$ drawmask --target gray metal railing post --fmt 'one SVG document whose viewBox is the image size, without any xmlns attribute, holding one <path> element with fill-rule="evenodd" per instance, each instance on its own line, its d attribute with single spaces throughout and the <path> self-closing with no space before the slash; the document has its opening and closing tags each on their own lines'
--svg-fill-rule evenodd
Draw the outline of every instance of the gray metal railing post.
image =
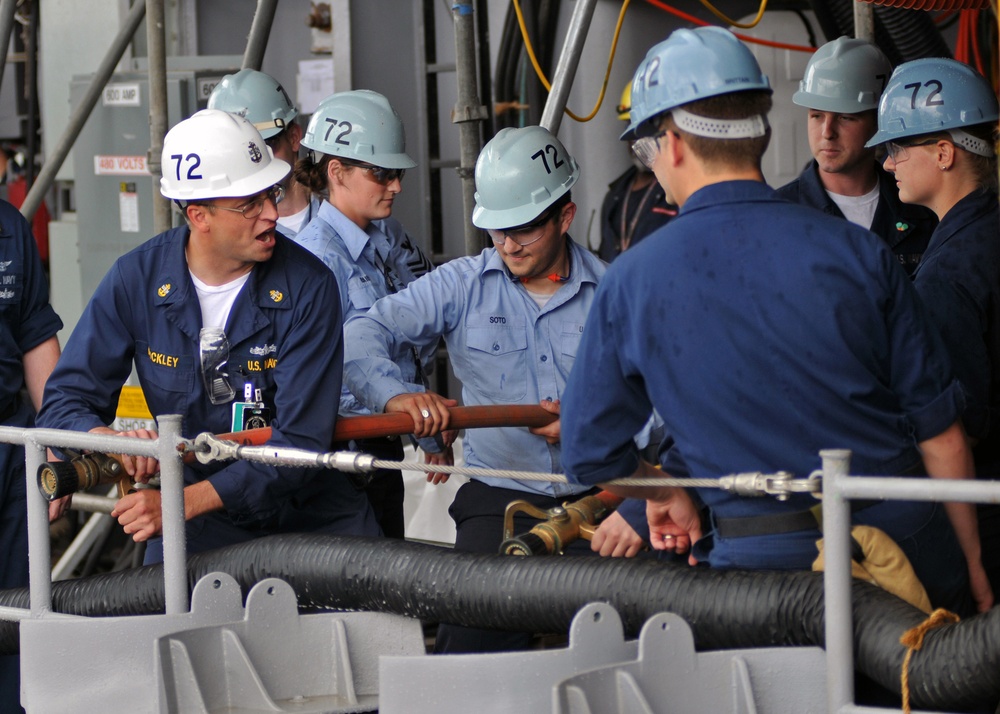
<svg viewBox="0 0 1000 714">
<path fill-rule="evenodd" d="M 242 63 L 242 68 L 260 70 L 261 68 L 277 6 L 277 0 L 258 0 L 257 6 L 249 35 Z"/>
<path fill-rule="evenodd" d="M 39 491 L 37 484 L 37 476 L 40 465 L 46 460 L 47 450 L 29 436 L 24 443 L 25 455 L 27 523 L 28 527 L 30 608 L 33 615 L 51 611 L 51 552 L 48 510 L 48 504 Z"/>
<path fill-rule="evenodd" d="M 480 125 L 489 115 L 479 96 L 477 82 L 474 8 L 471 1 L 462 2 L 452 2 L 452 14 L 455 30 L 457 97 L 451 121 L 459 125 L 460 139 L 460 165 L 457 170 L 462 186 L 465 246 L 465 255 L 477 255 L 483 248 L 482 234 L 471 222 L 475 199 L 474 167 L 482 146 Z"/>
<path fill-rule="evenodd" d="M 152 177 L 153 215 L 154 235 L 168 230 L 171 226 L 171 212 L 170 201 L 161 195 L 159 188 L 159 179 L 162 174 L 161 157 L 164 137 L 167 131 L 168 115 L 164 0 L 146 0 L 147 39 L 148 53 L 150 148 L 147 155 L 147 168 Z"/>
<path fill-rule="evenodd" d="M 45 194 L 51 186 L 58 172 L 83 128 L 92 111 L 146 13 L 146 6 L 144 2 L 137 2 L 131 9 L 124 22 L 121 29 L 109 48 L 83 98 L 71 116 L 62 135 L 47 155 L 43 167 L 20 209 L 25 218 L 30 221 L 40 205 Z"/>
<path fill-rule="evenodd" d="M 176 448 L 181 441 L 182 418 L 178 415 L 165 415 L 158 418 L 158 447 L 160 467 L 162 532 L 164 556 L 164 578 L 165 610 L 168 615 L 188 612 L 190 603 L 187 578 L 183 464 L 182 455 Z"/>
<path fill-rule="evenodd" d="M 558 133 L 563 115 L 579 63 L 597 0 L 579 0 L 572 15 L 566 38 L 555 73 L 551 81 L 552 86 L 544 108 L 540 124 L 554 135 Z"/>
<path fill-rule="evenodd" d="M 820 452 L 823 468 L 823 498 L 822 503 L 825 562 L 824 582 L 825 602 L 825 644 L 827 663 L 827 692 L 828 710 L 831 714 L 852 703 L 854 685 L 850 537 L 851 520 L 849 504 L 838 490 L 838 480 L 848 478 L 851 452 L 847 450 L 824 450 Z"/>
</svg>

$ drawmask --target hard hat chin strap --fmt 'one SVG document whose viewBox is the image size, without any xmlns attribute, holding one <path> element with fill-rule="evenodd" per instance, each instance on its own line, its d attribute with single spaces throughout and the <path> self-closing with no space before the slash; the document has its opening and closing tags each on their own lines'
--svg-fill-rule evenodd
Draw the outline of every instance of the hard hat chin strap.
<svg viewBox="0 0 1000 714">
<path fill-rule="evenodd" d="M 766 117 L 762 115 L 756 115 L 742 119 L 731 120 L 710 118 L 696 115 L 679 108 L 670 110 L 675 124 L 680 130 L 702 137 L 717 139 L 733 139 L 756 138 L 764 136 L 769 126 Z"/>
</svg>

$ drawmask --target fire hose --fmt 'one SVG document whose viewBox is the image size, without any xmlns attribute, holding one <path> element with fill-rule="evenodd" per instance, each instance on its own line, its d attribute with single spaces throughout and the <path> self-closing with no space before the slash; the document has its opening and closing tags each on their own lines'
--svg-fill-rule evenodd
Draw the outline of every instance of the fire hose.
<svg viewBox="0 0 1000 714">
<path fill-rule="evenodd" d="M 265 577 L 286 580 L 296 592 L 301 607 L 390 612 L 426 621 L 514 631 L 566 632 L 575 613 L 587 602 L 606 602 L 620 613 L 627 634 L 633 637 L 651 615 L 669 610 L 690 623 L 698 650 L 780 646 L 822 646 L 824 642 L 823 578 L 820 573 L 723 570 L 687 567 L 642 559 L 618 559 L 569 556 L 558 558 L 518 558 L 461 552 L 414 543 L 357 537 L 291 534 L 264 538 L 190 557 L 188 564 L 189 584 L 217 570 L 234 576 L 245 592 Z M 909 663 L 909 685 L 913 707 L 949 711 L 995 705 L 1000 693 L 995 663 L 1000 659 L 1000 607 L 927 633 L 921 650 Z M 854 647 L 857 667 L 882 686 L 898 693 L 905 648 L 898 643 L 901 634 L 925 621 L 925 614 L 878 587 L 856 580 L 852 582 Z M 164 612 L 162 565 L 156 565 L 52 584 L 52 608 L 57 612 L 90 616 L 129 616 Z M 0 622 L 0 654 L 16 653 L 19 648 L 17 622 Z M 27 588 L 0 591 L 0 605 L 27 609 L 30 595 Z"/>
<path fill-rule="evenodd" d="M 128 475 L 119 456 L 93 453 L 73 456 L 69 461 L 43 463 L 38 472 L 39 491 L 50 501 L 103 484 L 117 484 L 119 499 L 127 494 L 134 484 Z M 552 423 L 558 417 L 535 405 L 488 406 L 454 407 L 450 409 L 449 429 L 502 427 L 541 427 Z M 415 431 L 412 417 L 404 413 L 386 414 L 338 418 L 331 443 L 345 442 L 379 436 L 405 435 Z M 272 436 L 270 427 L 216 435 L 218 440 L 246 446 L 264 446 Z M 184 455 L 185 463 L 191 463 L 200 457 L 197 450 L 187 450 Z M 202 452 L 212 450 L 203 440 L 201 448 Z"/>
</svg>

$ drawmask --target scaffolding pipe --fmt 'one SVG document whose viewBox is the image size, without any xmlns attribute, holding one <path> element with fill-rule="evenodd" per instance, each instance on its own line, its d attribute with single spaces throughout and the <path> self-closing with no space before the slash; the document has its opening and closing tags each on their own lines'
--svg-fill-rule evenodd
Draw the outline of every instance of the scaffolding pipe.
<svg viewBox="0 0 1000 714">
<path fill-rule="evenodd" d="M 277 6 L 277 0 L 258 0 L 257 6 L 250 32 L 247 39 L 247 43 L 242 63 L 242 69 L 249 69 L 260 70 L 261 68 Z"/>
<path fill-rule="evenodd" d="M 150 146 L 147 156 L 147 169 L 151 175 L 152 185 L 154 234 L 159 234 L 171 228 L 171 212 L 170 201 L 161 194 L 159 188 L 159 180 L 162 174 L 161 155 L 168 122 L 167 80 L 164 0 L 146 0 L 149 90 L 150 104 L 149 116 L 150 136 Z"/>
<path fill-rule="evenodd" d="M 0 40 L 3 50 L 0 54 L 0 87 L 2 87 L 2 82 L 5 70 L 11 35 L 14 23 L 17 0 L 0 0 Z"/>
<path fill-rule="evenodd" d="M 873 43 L 875 42 L 874 33 L 874 12 L 873 5 L 862 0 L 855 0 L 853 9 L 855 30 L 854 32 L 855 38 L 866 40 Z"/>
<path fill-rule="evenodd" d="M 103 543 L 114 527 L 115 521 L 109 517 L 107 513 L 93 513 L 79 533 L 52 568 L 51 577 L 52 581 L 64 580 L 72 577 L 75 569 L 88 555 L 93 548 Z M 74 507 L 79 510 L 75 501 L 77 496 L 85 494 L 74 494 Z M 105 500 L 114 502 L 110 498 Z"/>
<path fill-rule="evenodd" d="M 455 30 L 456 56 L 457 99 L 452 114 L 452 123 L 459 124 L 460 150 L 460 165 L 457 170 L 462 187 L 465 245 L 465 255 L 476 255 L 483 249 L 482 233 L 470 222 L 475 203 L 474 168 L 482 146 L 480 124 L 488 118 L 487 108 L 480 101 L 477 83 L 474 7 L 471 0 L 452 2 L 452 14 Z"/>
<path fill-rule="evenodd" d="M 579 63 L 597 0 L 579 0 L 572 15 L 566 39 L 551 85 L 551 89 L 544 108 L 540 124 L 553 134 L 557 135 Z"/>
<path fill-rule="evenodd" d="M 46 159 L 42 169 L 28 193 L 20 210 L 26 219 L 30 222 L 52 184 L 103 91 L 139 26 L 146 13 L 146 3 L 140 2 L 132 6 L 118 34 L 111 44 L 82 100 L 70 117 L 65 130 Z"/>
</svg>

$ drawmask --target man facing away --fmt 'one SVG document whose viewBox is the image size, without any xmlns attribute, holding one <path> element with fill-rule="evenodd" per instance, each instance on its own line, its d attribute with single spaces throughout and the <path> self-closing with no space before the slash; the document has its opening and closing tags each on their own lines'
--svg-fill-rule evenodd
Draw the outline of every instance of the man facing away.
<svg viewBox="0 0 1000 714">
<path fill-rule="evenodd" d="M 853 224 L 779 199 L 763 180 L 759 162 L 769 140 L 770 87 L 752 55 L 732 34 L 719 28 L 677 31 L 650 51 L 634 77 L 632 122 L 626 134 L 640 137 L 634 148 L 682 207 L 677 217 L 656 236 L 617 258 L 598 290 L 563 401 L 564 470 L 573 482 L 597 485 L 618 477 L 658 475 L 652 465 L 640 461 L 630 438 L 653 406 L 660 413 L 691 478 L 711 478 L 742 471 L 788 471 L 803 478 L 820 466 L 818 451 L 834 447 L 852 450 L 851 473 L 961 479 L 973 477 L 975 469 L 960 420 L 964 395 L 953 375 L 946 351 L 907 278 L 884 243 Z M 653 547 L 684 552 L 694 545 L 693 557 L 716 568 L 809 569 L 817 554 L 818 524 L 810 517 L 811 497 L 798 494 L 785 501 L 746 498 L 707 487 L 696 490 L 711 512 L 712 531 L 704 538 L 696 507 L 686 489 L 608 487 L 617 493 L 645 497 Z M 882 529 L 904 548 L 934 605 L 970 613 L 969 576 L 978 610 L 989 609 L 993 598 L 981 564 L 975 510 L 971 505 L 891 501 L 859 504 L 853 521 Z M 645 295 L 644 310 L 635 310 L 635 294 Z"/>
</svg>

